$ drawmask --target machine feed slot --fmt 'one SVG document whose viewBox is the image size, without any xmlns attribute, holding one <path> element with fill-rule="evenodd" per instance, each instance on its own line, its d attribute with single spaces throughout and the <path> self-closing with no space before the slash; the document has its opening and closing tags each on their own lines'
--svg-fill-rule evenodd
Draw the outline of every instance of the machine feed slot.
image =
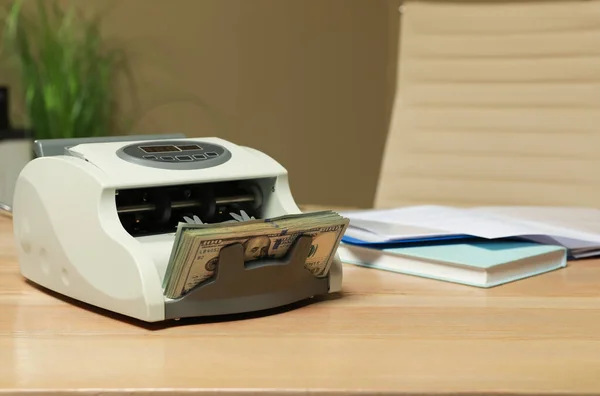
<svg viewBox="0 0 600 396">
<path fill-rule="evenodd" d="M 177 299 L 165 299 L 165 319 L 170 319 L 240 313 L 264 310 L 289 304 L 327 293 L 329 289 L 329 275 L 321 278 L 315 276 L 304 266 L 311 248 L 312 238 L 306 234 L 297 238 L 284 257 L 277 259 L 268 259 L 258 262 L 251 262 L 251 267 L 244 262 L 244 251 L 241 244 L 232 244 L 222 249 L 214 276 Z"/>
<path fill-rule="evenodd" d="M 125 230 L 134 237 L 175 232 L 179 222 L 184 222 L 185 217 L 192 218 L 197 217 L 204 223 L 217 223 L 234 219 L 230 213 L 240 214 L 242 210 L 255 219 L 263 218 L 263 207 L 268 198 L 269 189 L 275 181 L 267 179 L 204 183 L 123 189 L 116 190 L 115 197 L 118 216 Z"/>
</svg>

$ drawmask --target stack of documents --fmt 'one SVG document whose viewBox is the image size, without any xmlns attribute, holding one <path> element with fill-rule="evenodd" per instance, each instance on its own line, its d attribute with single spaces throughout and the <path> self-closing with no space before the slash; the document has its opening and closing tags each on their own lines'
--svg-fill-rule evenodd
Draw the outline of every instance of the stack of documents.
<svg viewBox="0 0 600 396">
<path fill-rule="evenodd" d="M 355 211 L 349 211 L 342 214 L 351 220 L 338 251 L 343 262 L 374 268 L 482 287 L 490 287 L 555 270 L 566 266 L 566 257 L 581 258 L 600 255 L 600 210 L 579 208 L 541 207 L 486 207 L 460 208 L 441 206 L 414 206 L 392 209 Z"/>
<path fill-rule="evenodd" d="M 521 207 L 517 206 L 461 208 L 425 205 L 392 209 L 345 212 L 343 215 L 350 219 L 350 225 L 342 241 L 349 244 L 377 247 L 393 244 L 441 240 L 457 240 L 475 237 L 490 240 L 510 238 L 565 247 L 572 258 L 582 258 L 600 255 L 600 210 L 580 208 L 546 207 Z"/>
</svg>

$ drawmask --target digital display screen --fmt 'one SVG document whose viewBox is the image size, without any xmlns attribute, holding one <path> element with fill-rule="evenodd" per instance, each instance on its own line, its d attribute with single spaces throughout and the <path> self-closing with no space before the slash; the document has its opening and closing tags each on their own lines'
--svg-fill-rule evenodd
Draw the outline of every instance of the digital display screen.
<svg viewBox="0 0 600 396">
<path fill-rule="evenodd" d="M 147 153 L 154 153 L 161 152 L 159 153 L 172 152 L 180 152 L 181 150 L 176 147 L 171 145 L 166 145 L 168 146 L 140 146 L 140 149 Z"/>
<path fill-rule="evenodd" d="M 202 148 L 197 145 L 184 145 L 180 146 L 176 146 L 183 151 L 195 150 L 199 150 Z"/>
</svg>

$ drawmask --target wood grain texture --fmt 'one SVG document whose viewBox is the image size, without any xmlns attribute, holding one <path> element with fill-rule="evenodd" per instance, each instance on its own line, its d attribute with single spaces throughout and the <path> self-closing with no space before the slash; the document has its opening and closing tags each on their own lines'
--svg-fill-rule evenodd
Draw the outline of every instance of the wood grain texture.
<svg viewBox="0 0 600 396">
<path fill-rule="evenodd" d="M 472 0 L 468 1 L 406 0 L 403 7 L 396 95 L 374 206 L 383 207 L 430 203 L 464 206 L 477 205 L 528 205 L 595 206 L 600 198 L 600 175 L 588 169 L 598 169 L 599 159 L 596 151 L 600 138 L 600 1 L 543 0 L 509 1 Z"/>
<path fill-rule="evenodd" d="M 566 269 L 488 290 L 474 288 L 346 265 L 343 293 L 328 299 L 266 314 L 203 320 L 185 320 L 169 325 L 144 325 L 66 300 L 26 282 L 19 274 L 10 218 L 0 216 L 0 389 L 8 393 L 22 391 L 32 394 L 63 391 L 93 394 L 112 392 L 116 394 L 195 393 L 245 394 L 254 392 L 298 394 L 366 394 L 377 392 L 396 394 L 600 394 L 600 261 L 589 260 L 572 263 Z"/>
</svg>

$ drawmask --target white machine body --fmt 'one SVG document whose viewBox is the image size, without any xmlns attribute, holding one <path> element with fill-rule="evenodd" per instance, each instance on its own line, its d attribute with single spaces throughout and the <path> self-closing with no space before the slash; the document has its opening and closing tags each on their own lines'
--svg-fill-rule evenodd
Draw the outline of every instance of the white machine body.
<svg viewBox="0 0 600 396">
<path fill-rule="evenodd" d="M 165 320 L 165 300 L 162 284 L 175 236 L 174 223 L 184 220 L 176 213 L 178 204 L 169 196 L 164 208 L 168 213 L 164 215 L 158 212 L 160 194 L 155 194 L 153 202 L 135 200 L 147 193 L 154 194 L 153 189 L 193 185 L 201 192 L 204 186 L 215 186 L 213 190 L 241 188 L 256 194 L 254 201 L 239 199 L 240 194 L 213 199 L 218 207 L 210 209 L 200 206 L 206 215 L 218 216 L 219 207 L 237 199 L 255 210 L 256 218 L 266 218 L 301 212 L 291 194 L 286 169 L 268 155 L 254 149 L 240 146 L 219 138 L 183 138 L 166 140 L 163 145 L 185 147 L 197 145 L 223 148 L 224 152 L 213 153 L 218 159 L 196 154 L 200 161 L 169 159 L 161 163 L 164 152 L 150 150 L 144 157 L 159 159 L 129 158 L 123 153 L 127 147 L 162 146 L 161 140 L 119 141 L 84 143 L 65 148 L 65 154 L 35 158 L 24 167 L 17 180 L 13 202 L 13 224 L 22 275 L 41 286 L 92 305 L 148 322 Z M 329 270 L 329 293 L 341 290 L 342 266 L 337 254 Z M 138 233 L 137 225 L 145 222 L 149 228 Z M 164 223 L 164 230 L 151 222 Z M 181 194 L 191 193 L 184 189 Z M 205 222 L 212 222 L 199 216 Z"/>
</svg>

